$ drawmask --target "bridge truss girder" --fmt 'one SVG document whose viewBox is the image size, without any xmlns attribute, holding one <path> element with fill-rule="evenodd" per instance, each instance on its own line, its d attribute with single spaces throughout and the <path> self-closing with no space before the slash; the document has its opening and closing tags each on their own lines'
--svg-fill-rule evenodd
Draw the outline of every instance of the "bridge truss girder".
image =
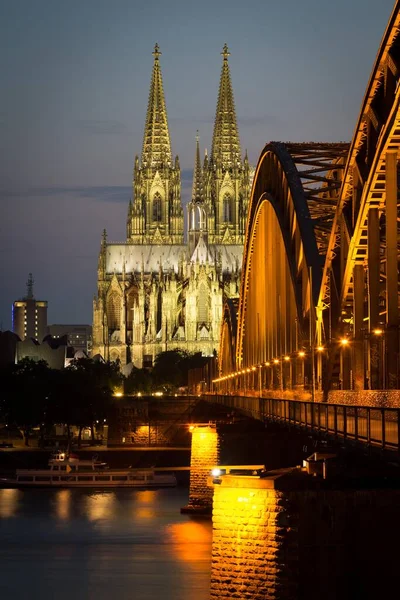
<svg viewBox="0 0 400 600">
<path fill-rule="evenodd" d="M 324 316 L 324 323 L 333 323 L 333 327 L 327 329 L 328 371 L 331 375 L 340 358 L 338 387 L 362 390 L 366 388 L 399 387 L 398 363 L 399 351 L 399 292 L 398 259 L 400 248 L 397 223 L 400 217 L 397 195 L 397 176 L 400 141 L 400 38 L 400 2 L 397 1 L 382 40 L 361 108 L 344 173 L 340 198 L 332 226 L 322 278 L 318 304 L 328 309 Z M 351 340 L 351 348 L 340 348 L 339 339 L 345 335 Z M 381 331 L 385 339 L 377 340 L 373 331 Z M 333 383 L 327 380 L 327 388 Z M 386 167 L 391 161 L 391 168 Z"/>
</svg>

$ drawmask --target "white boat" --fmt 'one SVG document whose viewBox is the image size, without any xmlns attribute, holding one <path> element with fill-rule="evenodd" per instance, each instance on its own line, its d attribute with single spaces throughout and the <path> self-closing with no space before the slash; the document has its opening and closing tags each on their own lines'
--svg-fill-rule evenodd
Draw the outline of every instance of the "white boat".
<svg viewBox="0 0 400 600">
<path fill-rule="evenodd" d="M 1 481 L 2 486 L 23 487 L 31 487 L 112 488 L 133 487 L 137 488 L 164 487 L 175 487 L 177 483 L 175 475 L 171 473 L 157 473 L 155 469 L 110 469 L 106 463 L 98 460 L 96 456 L 89 460 L 81 460 L 78 456 L 71 453 L 59 452 L 50 458 L 47 469 L 17 469 L 15 478 Z"/>
</svg>

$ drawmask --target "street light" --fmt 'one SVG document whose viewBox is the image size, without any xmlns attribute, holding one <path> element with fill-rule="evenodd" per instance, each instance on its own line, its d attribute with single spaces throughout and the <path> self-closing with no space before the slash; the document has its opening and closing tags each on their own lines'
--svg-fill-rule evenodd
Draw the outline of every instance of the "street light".
<svg viewBox="0 0 400 600">
<path fill-rule="evenodd" d="M 385 345 L 384 328 L 378 327 L 373 330 L 373 334 L 379 339 L 378 346 L 378 386 L 381 390 L 386 388 L 386 362 L 385 358 L 386 350 Z"/>
<path fill-rule="evenodd" d="M 298 376 L 297 372 L 298 370 L 296 365 L 296 384 L 300 384 L 303 388 L 304 390 L 305 382 L 305 361 L 301 360 L 300 365 L 300 379 Z M 299 350 L 298 353 L 298 357 L 299 359 L 304 359 L 306 355 L 305 351 L 303 350 Z"/>
</svg>

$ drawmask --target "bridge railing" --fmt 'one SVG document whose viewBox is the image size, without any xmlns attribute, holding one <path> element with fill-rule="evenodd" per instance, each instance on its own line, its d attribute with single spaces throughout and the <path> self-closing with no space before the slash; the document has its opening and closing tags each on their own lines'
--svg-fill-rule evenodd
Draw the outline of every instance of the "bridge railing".
<svg viewBox="0 0 400 600">
<path fill-rule="evenodd" d="M 263 421 L 283 422 L 298 427 L 312 430 L 349 441 L 357 442 L 380 447 L 386 450 L 400 451 L 400 408 L 369 407 L 299 401 L 295 400 L 233 396 L 210 395 L 206 398 L 212 402 L 216 402 L 240 411 L 248 416 Z"/>
</svg>

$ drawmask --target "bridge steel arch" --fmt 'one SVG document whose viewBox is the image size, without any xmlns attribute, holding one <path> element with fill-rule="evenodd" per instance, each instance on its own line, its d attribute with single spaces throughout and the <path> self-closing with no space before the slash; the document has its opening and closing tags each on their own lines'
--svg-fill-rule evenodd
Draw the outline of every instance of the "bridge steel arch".
<svg viewBox="0 0 400 600">
<path fill-rule="evenodd" d="M 316 341 L 320 343 L 315 325 L 315 305 L 318 297 L 323 269 L 324 256 L 341 183 L 341 177 L 348 148 L 348 144 L 287 144 L 272 142 L 265 146 L 257 165 L 249 207 L 243 262 L 236 351 L 236 371 L 233 375 L 237 380 L 236 388 L 257 390 L 266 387 L 284 388 L 303 384 L 305 376 L 310 379 L 302 357 L 305 347 L 309 355 Z"/>
<path fill-rule="evenodd" d="M 218 355 L 218 369 L 219 377 L 228 376 L 224 380 L 223 391 L 234 391 L 236 388 L 236 380 L 233 375 L 235 371 L 235 356 L 232 349 L 236 347 L 237 329 L 237 319 L 238 305 L 239 301 L 236 299 L 227 299 L 224 308 L 221 326 L 219 352 Z"/>
<path fill-rule="evenodd" d="M 381 43 L 364 98 L 350 148 L 345 144 L 286 144 L 272 142 L 263 149 L 256 169 L 249 209 L 243 262 L 236 348 L 231 349 L 235 357 L 235 371 L 219 378 L 235 377 L 238 390 L 291 389 L 300 383 L 312 382 L 312 392 L 337 388 L 361 391 L 365 389 L 399 388 L 399 266 L 400 248 L 398 226 L 400 215 L 398 196 L 400 129 L 400 1 L 397 0 Z"/>
</svg>

